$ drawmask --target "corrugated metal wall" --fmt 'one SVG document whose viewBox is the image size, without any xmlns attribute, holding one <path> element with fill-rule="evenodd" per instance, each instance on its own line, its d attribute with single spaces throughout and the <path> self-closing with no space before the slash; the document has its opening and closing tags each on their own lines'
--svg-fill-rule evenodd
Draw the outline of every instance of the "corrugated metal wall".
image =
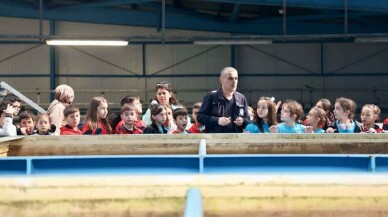
<svg viewBox="0 0 388 217">
<path fill-rule="evenodd" d="M 371 76 L 366 73 L 387 73 L 388 66 L 384 63 L 388 62 L 387 45 L 376 44 L 372 45 L 347 43 L 303 44 L 292 44 L 254 45 L 235 46 L 235 59 L 236 67 L 242 76 L 240 78 L 239 89 L 254 106 L 258 97 L 263 95 L 274 96 L 278 99 L 294 98 L 308 107 L 319 98 L 326 97 L 333 100 L 337 97 L 342 96 L 354 98 L 359 104 L 378 103 L 388 108 L 387 86 L 387 76 Z M 223 67 L 231 65 L 231 46 L 173 45 L 132 45 L 125 47 L 56 47 L 56 58 L 57 84 L 67 83 L 76 90 L 76 103 L 85 108 L 92 96 L 103 94 L 117 109 L 120 99 L 131 92 L 125 90 L 134 90 L 146 103 L 153 99 L 155 84 L 160 81 L 167 81 L 172 84 L 180 101 L 187 105 L 202 100 L 205 93 L 220 86 L 218 77 L 180 77 L 181 75 L 210 74 L 218 74 Z M 45 45 L 0 44 L 0 75 L 9 74 L 50 74 L 50 47 Z M 147 28 L 78 23 L 61 22 L 56 21 L 56 35 L 95 35 L 108 36 L 153 35 L 159 34 L 155 29 Z M 14 78 L 4 77 L 0 78 L 24 93 L 34 101 L 38 100 L 46 108 L 49 102 L 49 77 Z M 38 21 L 12 18 L 0 18 L 0 34 L 38 34 Z M 169 75 L 174 77 L 128 78 L 95 77 L 102 74 L 109 75 Z M 216 35 L 211 33 L 189 31 L 167 30 L 165 35 Z M 69 74 L 88 76 L 92 77 L 60 77 Z M 319 76 L 322 72 L 326 74 L 342 74 L 345 76 Z M 49 23 L 45 21 L 44 26 L 45 33 L 48 33 Z M 359 72 L 363 76 L 355 76 Z M 39 99 L 36 92 L 40 92 Z"/>
</svg>

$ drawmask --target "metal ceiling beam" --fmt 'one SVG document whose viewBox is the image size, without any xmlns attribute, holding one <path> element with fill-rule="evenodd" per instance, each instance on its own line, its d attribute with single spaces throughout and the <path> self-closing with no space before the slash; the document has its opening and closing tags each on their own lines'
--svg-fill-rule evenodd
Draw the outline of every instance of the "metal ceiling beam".
<svg viewBox="0 0 388 217">
<path fill-rule="evenodd" d="M 80 4 L 72 6 L 62 7 L 58 8 L 58 10 L 67 10 L 86 9 L 90 9 L 94 8 L 107 7 L 120 5 L 133 4 L 137 4 L 149 2 L 151 2 L 154 0 L 110 0 L 108 1 L 96 2 L 90 3 Z"/>
<path fill-rule="evenodd" d="M 96 9 L 63 11 L 46 10 L 44 14 L 44 19 L 60 20 L 64 21 L 93 23 L 150 27 L 157 28 L 160 24 L 160 14 L 157 12 L 143 12 L 139 10 L 131 11 L 116 10 L 113 8 L 94 8 Z M 219 20 L 210 20 L 206 18 L 190 15 L 171 13 L 167 13 L 167 17 L 166 28 L 175 29 L 238 33 L 251 34 L 276 35 L 282 34 L 282 27 L 281 18 L 278 23 L 271 20 L 262 19 L 251 21 L 237 22 L 233 23 Z M 336 34 L 343 33 L 343 23 L 324 23 L 296 21 L 287 20 L 287 34 Z M 9 4 L 0 3 L 0 16 L 4 16 L 28 18 L 39 19 L 39 9 L 28 7 L 22 7 L 18 4 L 13 5 Z M 350 23 L 349 28 L 349 33 L 384 33 L 388 32 L 388 23 L 370 22 L 365 25 L 359 25 Z"/>
<path fill-rule="evenodd" d="M 288 7 L 301 7 L 310 8 L 327 9 L 331 9 L 342 10 L 344 7 L 343 1 L 337 0 L 291 0 L 287 2 Z M 384 0 L 353 0 L 349 2 L 348 9 L 351 10 L 369 11 L 384 12 L 388 12 L 388 1 Z M 234 4 L 238 3 L 242 4 L 261 5 L 278 6 L 282 6 L 282 0 L 203 0 L 208 2 L 229 3 Z"/>
<path fill-rule="evenodd" d="M 239 13 L 241 6 L 241 4 L 235 4 L 233 10 L 232 14 L 231 15 L 231 22 L 235 22 L 238 18 Z"/>
</svg>

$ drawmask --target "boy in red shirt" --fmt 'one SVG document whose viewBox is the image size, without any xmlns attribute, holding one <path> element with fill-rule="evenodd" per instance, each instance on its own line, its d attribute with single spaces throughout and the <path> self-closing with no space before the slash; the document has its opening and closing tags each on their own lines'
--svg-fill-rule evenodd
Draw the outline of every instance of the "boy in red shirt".
<svg viewBox="0 0 388 217">
<path fill-rule="evenodd" d="M 133 109 L 134 108 L 137 114 L 137 116 L 142 114 L 142 105 L 140 102 L 140 98 L 136 96 L 126 96 L 121 100 L 120 105 L 122 106 L 126 104 L 130 105 Z M 146 128 L 146 124 L 138 117 L 137 118 L 134 122 L 134 126 L 143 133 L 144 129 Z M 118 132 L 122 125 L 124 124 L 124 120 L 120 120 L 118 124 L 115 127 L 115 132 Z"/>
<path fill-rule="evenodd" d="M 197 114 L 199 111 L 202 104 L 202 102 L 198 102 L 194 104 L 192 110 L 192 117 L 195 122 L 190 128 L 188 131 L 188 132 L 193 133 L 205 133 L 205 126 L 201 124 L 197 121 Z"/>
<path fill-rule="evenodd" d="M 117 128 L 116 126 L 116 134 L 142 134 L 143 132 L 142 130 L 138 129 L 135 125 L 136 120 L 138 120 L 138 116 L 137 111 L 135 107 L 130 105 L 131 104 L 124 104 L 121 108 L 121 118 L 124 123 L 119 127 Z"/>
<path fill-rule="evenodd" d="M 80 109 L 75 106 L 71 104 L 64 108 L 64 117 L 67 124 L 61 127 L 60 130 L 60 135 L 81 135 L 82 133 L 78 126 L 80 122 Z"/>
<path fill-rule="evenodd" d="M 176 125 L 176 129 L 171 132 L 171 134 L 188 134 L 188 132 L 186 129 L 188 118 L 187 119 L 188 113 L 188 112 L 186 108 L 178 108 L 173 111 L 173 118 L 174 122 Z"/>
</svg>

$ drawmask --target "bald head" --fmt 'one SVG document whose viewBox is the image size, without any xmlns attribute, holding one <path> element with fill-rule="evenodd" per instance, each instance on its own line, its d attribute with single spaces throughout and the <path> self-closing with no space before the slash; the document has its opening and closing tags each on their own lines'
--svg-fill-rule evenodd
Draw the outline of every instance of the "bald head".
<svg viewBox="0 0 388 217">
<path fill-rule="evenodd" d="M 229 75 L 231 72 L 235 72 L 237 75 L 237 70 L 235 68 L 231 67 L 226 67 L 223 69 L 222 70 L 220 74 L 220 78 L 222 78 Z"/>
<path fill-rule="evenodd" d="M 230 93 L 230 94 L 236 91 L 238 80 L 238 75 L 237 70 L 232 67 L 225 67 L 221 72 L 220 76 L 220 80 L 222 87 L 224 93 Z"/>
</svg>

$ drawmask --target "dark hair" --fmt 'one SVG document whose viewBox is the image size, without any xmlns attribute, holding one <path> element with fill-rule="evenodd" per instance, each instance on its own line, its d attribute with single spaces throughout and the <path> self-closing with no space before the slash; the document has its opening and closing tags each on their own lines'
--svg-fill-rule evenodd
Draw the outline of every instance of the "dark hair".
<svg viewBox="0 0 388 217">
<path fill-rule="evenodd" d="M 24 120 L 22 119 L 27 119 L 32 118 L 30 119 L 35 120 L 35 116 L 31 111 L 27 110 L 26 110 L 22 112 L 21 112 L 18 117 L 19 117 L 19 121 Z"/>
<path fill-rule="evenodd" d="M 202 102 L 198 102 L 194 104 L 192 108 L 193 109 L 200 109 L 201 105 L 202 107 Z"/>
<path fill-rule="evenodd" d="M 188 112 L 186 108 L 182 107 L 183 108 L 178 108 L 173 111 L 173 119 L 176 120 L 178 116 L 187 116 L 188 114 Z"/>
<path fill-rule="evenodd" d="M 335 121 L 334 120 L 334 116 L 331 102 L 330 101 L 330 100 L 323 98 L 321 99 L 319 99 L 316 104 L 318 104 L 320 101 L 322 104 L 323 109 L 322 107 L 323 111 L 324 110 L 326 114 L 326 118 L 331 122 Z"/>
<path fill-rule="evenodd" d="M 353 119 L 353 118 L 355 114 L 356 108 L 357 106 L 355 102 L 351 99 L 343 97 L 341 97 L 336 99 L 336 103 L 339 103 L 343 110 L 346 111 L 350 111 L 348 118 Z"/>
<path fill-rule="evenodd" d="M 300 120 L 302 117 L 304 113 L 303 111 L 303 107 L 297 101 L 289 99 L 286 99 L 284 103 L 283 104 L 282 108 L 286 106 L 290 109 L 290 115 L 296 115 L 296 119 L 295 120 L 296 122 Z"/>
<path fill-rule="evenodd" d="M 133 104 L 135 100 L 139 100 L 140 98 L 141 97 L 137 96 L 128 95 L 126 96 L 121 100 L 120 104 L 121 108 L 124 104 Z"/>
<path fill-rule="evenodd" d="M 260 97 L 257 103 L 260 101 L 265 101 L 267 105 L 268 109 L 267 118 L 268 126 L 277 125 L 277 111 L 276 104 L 268 97 Z M 256 117 L 256 123 L 259 128 L 260 132 L 262 132 L 263 134 L 264 130 L 263 126 L 264 122 L 263 119 L 258 116 L 257 115 L 257 109 L 255 114 L 254 112 L 254 114 Z"/>
<path fill-rule="evenodd" d="M 6 103 L 11 104 L 15 102 L 20 102 L 20 103 L 22 102 L 20 98 L 13 94 L 8 94 L 4 96 L 3 101 L 4 102 L 8 102 Z"/>
<path fill-rule="evenodd" d="M 64 117 L 66 117 L 71 114 L 78 112 L 80 112 L 79 107 L 78 109 L 75 105 L 69 104 L 71 105 L 66 106 L 64 110 Z"/>
<path fill-rule="evenodd" d="M 171 85 L 167 82 L 158 82 L 156 85 L 156 91 L 155 89 L 156 93 L 159 89 L 164 89 L 168 91 L 168 93 L 169 91 L 171 96 L 169 100 L 169 104 L 178 105 L 179 103 L 174 94 L 172 90 L 172 89 Z M 158 101 L 156 96 L 155 95 L 155 99 L 159 104 L 159 101 Z"/>
<path fill-rule="evenodd" d="M 150 119 L 151 118 L 152 123 L 155 123 L 155 120 L 153 120 L 152 116 L 155 116 L 159 114 L 164 110 L 166 110 L 166 106 L 164 105 L 156 104 L 152 104 L 150 108 L 151 115 Z"/>
</svg>

